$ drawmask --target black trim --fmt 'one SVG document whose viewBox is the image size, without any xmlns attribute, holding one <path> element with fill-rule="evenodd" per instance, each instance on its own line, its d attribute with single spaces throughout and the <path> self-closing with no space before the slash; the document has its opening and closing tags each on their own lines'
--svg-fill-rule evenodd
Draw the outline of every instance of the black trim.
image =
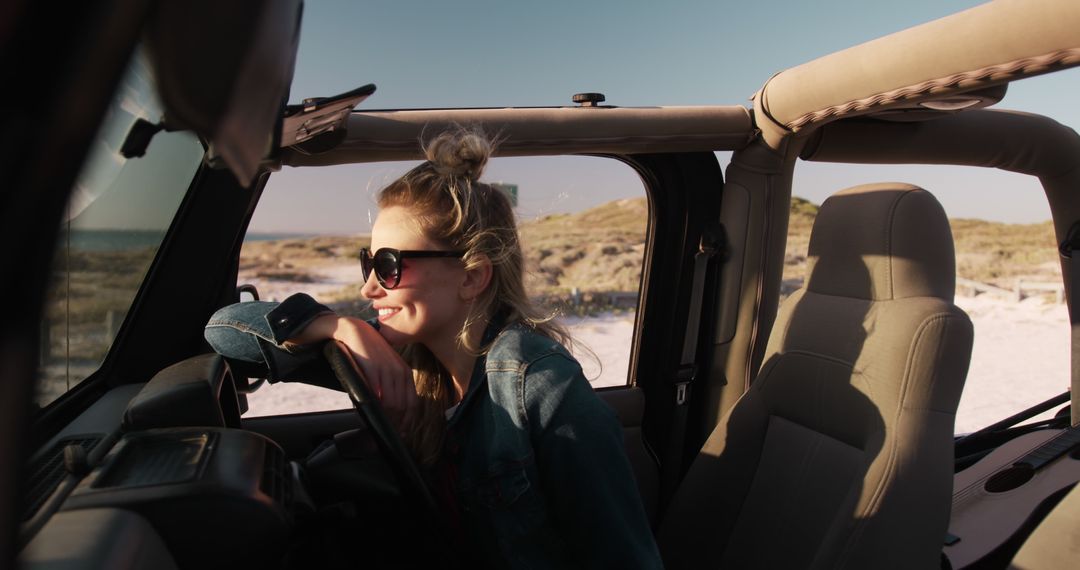
<svg viewBox="0 0 1080 570">
<path fill-rule="evenodd" d="M 684 346 L 681 336 L 670 331 L 684 331 L 690 304 L 690 290 L 692 286 L 694 257 L 698 250 L 703 230 L 707 223 L 718 219 L 723 180 L 722 170 L 714 153 L 666 153 L 630 156 L 625 158 L 641 175 L 650 200 L 650 220 L 642 285 L 643 292 L 635 334 L 635 357 L 631 362 L 631 369 L 646 398 L 643 428 L 646 445 L 659 457 L 668 457 L 668 442 L 675 415 L 675 388 L 668 380 L 677 374 Z M 702 414 L 701 406 L 692 404 L 687 415 L 688 434 L 697 433 Z M 712 335 L 711 319 L 703 319 L 698 343 L 708 342 Z M 700 448 L 700 442 L 684 440 L 684 459 Z M 707 277 L 706 292 L 715 282 L 716 272 L 713 268 Z M 711 295 L 705 295 L 704 310 L 709 311 Z M 680 473 L 685 465 L 677 465 Z"/>
</svg>

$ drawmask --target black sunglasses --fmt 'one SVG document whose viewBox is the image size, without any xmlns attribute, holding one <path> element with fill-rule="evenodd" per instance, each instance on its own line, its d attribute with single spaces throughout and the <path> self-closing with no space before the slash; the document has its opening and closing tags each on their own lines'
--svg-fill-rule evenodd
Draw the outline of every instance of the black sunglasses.
<svg viewBox="0 0 1080 570">
<path fill-rule="evenodd" d="M 372 254 L 368 248 L 361 248 L 360 253 L 360 260 L 363 277 L 365 282 L 369 279 L 373 269 L 377 279 L 382 286 L 387 289 L 393 289 L 399 284 L 402 271 L 402 260 L 408 258 L 461 258 L 465 253 L 461 251 L 438 251 L 400 250 L 392 248 L 380 248 Z"/>
</svg>

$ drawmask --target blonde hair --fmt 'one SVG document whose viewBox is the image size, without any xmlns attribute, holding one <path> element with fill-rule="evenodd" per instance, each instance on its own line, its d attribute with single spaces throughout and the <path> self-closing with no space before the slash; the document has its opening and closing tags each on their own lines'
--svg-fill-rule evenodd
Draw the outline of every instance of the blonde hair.
<svg viewBox="0 0 1080 570">
<path fill-rule="evenodd" d="M 463 251 L 463 265 L 468 271 L 488 261 L 492 269 L 491 281 L 485 290 L 473 300 L 469 315 L 457 338 L 459 348 L 480 356 L 489 347 L 477 345 L 467 332 L 478 322 L 485 328 L 496 315 L 506 324 L 521 323 L 567 346 L 573 342 L 566 331 L 532 303 L 525 291 L 524 281 L 525 263 L 512 205 L 504 191 L 478 181 L 493 150 L 493 143 L 481 131 L 459 128 L 439 135 L 423 146 L 427 160 L 387 186 L 378 195 L 379 208 L 398 206 L 409 209 L 422 235 L 451 249 Z M 425 346 L 413 343 L 403 350 L 402 355 L 412 368 L 420 403 L 419 419 L 404 437 L 420 464 L 433 465 L 441 451 L 445 430 L 445 412 L 451 400 L 451 379 L 449 373 Z"/>
</svg>

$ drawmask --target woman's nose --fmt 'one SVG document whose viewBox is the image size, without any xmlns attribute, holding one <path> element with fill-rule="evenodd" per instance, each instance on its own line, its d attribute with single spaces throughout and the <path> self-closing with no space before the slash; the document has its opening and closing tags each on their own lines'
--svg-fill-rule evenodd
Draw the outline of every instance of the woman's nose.
<svg viewBox="0 0 1080 570">
<path fill-rule="evenodd" d="M 361 289 L 362 296 L 368 299 L 374 299 L 385 295 L 385 291 L 377 279 L 375 271 L 371 271 Z"/>
</svg>

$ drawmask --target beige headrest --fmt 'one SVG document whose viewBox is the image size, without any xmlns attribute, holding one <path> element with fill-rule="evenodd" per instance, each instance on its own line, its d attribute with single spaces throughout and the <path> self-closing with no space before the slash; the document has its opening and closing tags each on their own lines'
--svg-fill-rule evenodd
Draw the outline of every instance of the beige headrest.
<svg viewBox="0 0 1080 570">
<path fill-rule="evenodd" d="M 955 267 L 954 246 L 947 218 L 939 202 L 928 192 L 915 186 L 899 183 L 881 183 L 857 186 L 840 192 L 827 199 L 821 207 L 814 224 L 809 245 L 807 290 L 816 293 L 873 300 L 884 300 L 930 296 L 952 301 L 955 289 Z"/>
</svg>

